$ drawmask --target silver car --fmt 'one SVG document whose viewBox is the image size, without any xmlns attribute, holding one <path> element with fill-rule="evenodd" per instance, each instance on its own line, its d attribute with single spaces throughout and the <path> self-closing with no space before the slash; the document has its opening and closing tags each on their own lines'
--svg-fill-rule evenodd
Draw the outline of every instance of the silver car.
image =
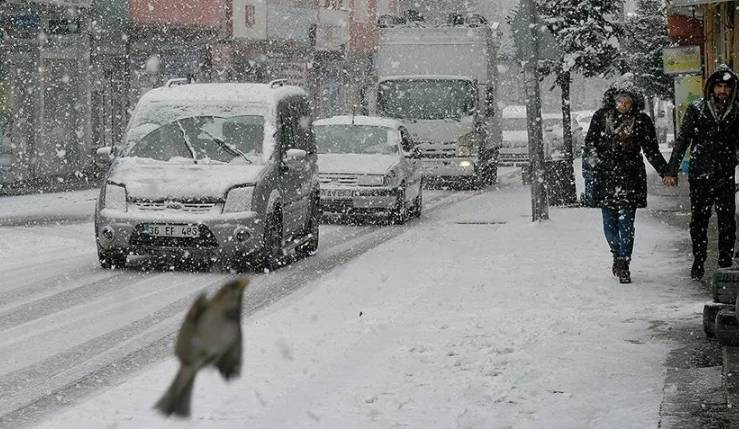
<svg viewBox="0 0 739 429">
<path fill-rule="evenodd" d="M 321 204 L 324 215 L 361 215 L 382 216 L 396 223 L 403 223 L 410 217 L 420 217 L 422 209 L 422 176 L 416 149 L 410 135 L 399 120 L 362 116 L 338 116 L 316 121 L 313 127 L 319 154 L 318 158 L 321 186 Z"/>
<path fill-rule="evenodd" d="M 320 216 L 319 186 L 316 148 L 313 136 L 307 95 L 303 90 L 276 82 L 272 84 L 204 84 L 176 85 L 152 90 L 143 96 L 134 111 L 122 144 L 114 149 L 115 155 L 96 205 L 95 231 L 100 264 L 104 267 L 125 267 L 129 254 L 149 255 L 170 259 L 195 258 L 207 261 L 222 260 L 235 269 L 266 266 L 271 269 L 284 264 L 293 253 L 309 254 L 317 250 Z"/>
</svg>

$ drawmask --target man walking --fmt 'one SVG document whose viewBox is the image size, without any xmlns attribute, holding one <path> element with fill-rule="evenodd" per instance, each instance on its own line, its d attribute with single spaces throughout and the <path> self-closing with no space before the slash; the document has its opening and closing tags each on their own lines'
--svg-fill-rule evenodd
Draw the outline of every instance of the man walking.
<svg viewBox="0 0 739 429">
<path fill-rule="evenodd" d="M 700 280 L 704 274 L 704 264 L 707 257 L 707 232 L 712 206 L 716 207 L 718 230 L 718 267 L 730 267 L 732 263 L 736 230 L 735 211 L 735 167 L 737 163 L 737 147 L 739 136 L 739 109 L 736 98 L 738 80 L 736 74 L 725 65 L 721 65 L 709 76 L 704 89 L 704 98 L 690 104 L 687 109 L 663 181 L 666 186 L 677 186 L 677 172 L 687 148 L 691 147 L 691 155 L 689 173 L 691 212 L 690 230 L 694 260 L 691 271 L 691 279 Z"/>
</svg>

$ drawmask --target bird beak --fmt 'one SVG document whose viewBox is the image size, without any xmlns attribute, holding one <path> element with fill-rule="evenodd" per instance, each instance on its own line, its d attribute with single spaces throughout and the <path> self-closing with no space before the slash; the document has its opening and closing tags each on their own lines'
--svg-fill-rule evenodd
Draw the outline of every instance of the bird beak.
<svg viewBox="0 0 739 429">
<path fill-rule="evenodd" d="M 249 285 L 249 281 L 248 278 L 244 277 L 243 278 L 239 278 L 237 281 L 237 284 L 240 289 L 244 289 Z"/>
</svg>

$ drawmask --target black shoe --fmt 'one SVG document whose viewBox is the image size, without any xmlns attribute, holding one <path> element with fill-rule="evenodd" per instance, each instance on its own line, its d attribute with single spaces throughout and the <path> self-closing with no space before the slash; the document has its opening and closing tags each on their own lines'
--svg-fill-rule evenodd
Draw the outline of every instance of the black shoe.
<svg viewBox="0 0 739 429">
<path fill-rule="evenodd" d="M 727 268 L 732 266 L 734 264 L 733 263 L 732 259 L 726 259 L 720 258 L 718 261 L 718 267 L 721 268 Z"/>
<path fill-rule="evenodd" d="M 628 258 L 622 257 L 618 257 L 616 263 L 617 267 L 616 274 L 621 284 L 626 284 L 631 283 L 631 280 L 629 264 L 630 262 Z"/>
<path fill-rule="evenodd" d="M 702 279 L 705 272 L 704 267 L 702 262 L 695 261 L 691 269 L 691 279 L 695 281 L 699 281 Z"/>
</svg>

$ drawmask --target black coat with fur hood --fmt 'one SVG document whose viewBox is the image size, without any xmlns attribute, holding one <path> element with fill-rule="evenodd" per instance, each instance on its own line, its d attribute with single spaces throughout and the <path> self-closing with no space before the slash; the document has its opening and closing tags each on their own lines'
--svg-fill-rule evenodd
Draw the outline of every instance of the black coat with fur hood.
<svg viewBox="0 0 739 429">
<path fill-rule="evenodd" d="M 735 73 L 725 65 L 721 65 L 709 76 L 704 89 L 704 98 L 690 104 L 685 113 L 670 160 L 667 175 L 676 176 L 686 150 L 690 146 L 690 159 L 689 180 L 705 180 L 713 186 L 734 186 L 735 167 L 737 162 L 736 154 L 739 136 L 739 104 L 737 100 L 738 79 Z M 732 96 L 726 109 L 722 112 L 717 112 L 711 101 L 713 86 L 719 82 L 727 82 L 733 87 Z"/>
<path fill-rule="evenodd" d="M 616 209 L 647 207 L 647 191 L 646 170 L 641 151 L 660 175 L 667 169 L 667 163 L 659 150 L 654 126 L 649 116 L 642 111 L 644 107 L 644 98 L 631 81 L 615 83 L 604 95 L 603 107 L 595 112 L 586 136 L 583 154 L 583 169 L 592 174 L 592 202 L 594 206 Z M 616 110 L 614 96 L 618 94 L 627 94 L 634 100 L 631 110 L 625 114 L 621 114 Z"/>
</svg>

